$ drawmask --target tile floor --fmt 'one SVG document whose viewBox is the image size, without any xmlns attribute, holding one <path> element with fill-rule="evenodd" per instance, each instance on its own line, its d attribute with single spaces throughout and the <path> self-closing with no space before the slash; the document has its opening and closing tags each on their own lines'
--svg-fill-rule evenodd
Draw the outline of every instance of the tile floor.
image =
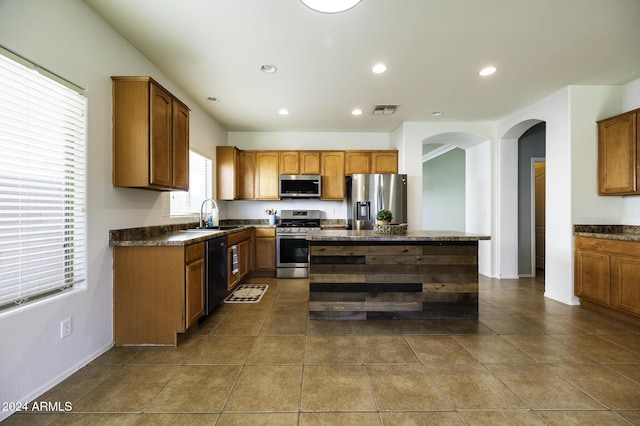
<svg viewBox="0 0 640 426">
<path fill-rule="evenodd" d="M 480 321 L 444 320 L 308 321 L 308 281 L 302 280 L 251 279 L 271 285 L 260 304 L 224 305 L 202 323 L 199 329 L 184 336 L 178 348 L 120 347 L 112 349 L 40 398 L 47 401 L 72 402 L 71 413 L 15 414 L 6 421 L 7 425 L 15 424 L 250 425 L 515 425 L 617 425 L 640 424 L 640 329 L 590 311 L 544 299 L 542 279 L 496 280 L 480 277 Z"/>
</svg>

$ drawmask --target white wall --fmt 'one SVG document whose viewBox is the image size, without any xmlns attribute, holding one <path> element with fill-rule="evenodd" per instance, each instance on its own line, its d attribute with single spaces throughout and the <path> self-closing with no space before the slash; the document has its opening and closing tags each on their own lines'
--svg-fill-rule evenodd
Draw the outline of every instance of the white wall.
<svg viewBox="0 0 640 426">
<path fill-rule="evenodd" d="M 466 216 L 466 170 L 465 149 L 455 148 L 443 154 L 424 162 L 423 167 L 423 206 L 422 229 L 429 230 L 453 230 L 465 232 L 466 228 L 465 220 Z"/>
<path fill-rule="evenodd" d="M 465 202 L 466 208 L 465 228 L 466 232 L 484 235 L 491 235 L 493 239 L 495 234 L 492 230 L 492 181 L 491 140 L 466 149 L 466 185 L 466 198 Z M 493 273 L 492 263 L 492 241 L 479 241 L 478 253 L 479 273 L 491 277 Z"/>
<path fill-rule="evenodd" d="M 228 132 L 228 144 L 244 150 L 344 150 L 379 150 L 396 149 L 391 140 L 391 134 L 384 132 L 364 132 L 360 133 L 352 132 Z"/>
<path fill-rule="evenodd" d="M 405 122 L 392 135 L 393 142 L 399 151 L 399 171 L 408 175 L 408 221 L 409 229 L 419 229 L 422 222 L 422 210 L 423 206 L 422 193 L 422 146 L 424 141 L 435 136 L 450 133 L 479 135 L 481 140 L 490 141 L 495 139 L 495 123 L 465 123 L 447 122 L 439 123 Z M 479 242 L 479 253 L 480 273 L 489 276 L 494 276 L 493 248 L 495 233 L 489 212 L 492 204 L 493 182 L 488 178 L 488 174 L 492 168 L 492 163 L 486 155 L 490 150 L 487 141 L 485 147 L 471 153 L 471 157 L 467 157 L 466 163 L 467 183 L 474 181 L 472 185 L 467 187 L 466 205 L 467 219 L 472 208 L 485 213 L 480 216 L 476 216 L 472 223 L 465 223 L 468 232 L 486 235 L 491 235 L 492 240 Z M 479 196 L 471 198 L 469 194 L 474 190 Z"/>
<path fill-rule="evenodd" d="M 514 166 L 517 162 L 517 139 L 533 124 L 540 121 L 546 121 L 546 152 L 547 174 L 546 225 L 547 237 L 546 241 L 545 296 L 569 304 L 576 304 L 577 300 L 573 295 L 573 285 L 571 185 L 571 145 L 569 88 L 565 88 L 506 118 L 498 123 L 498 133 L 500 137 L 496 149 L 502 154 L 497 157 L 496 175 L 501 185 L 493 212 L 499 230 L 499 244 L 496 261 L 500 277 L 517 277 L 517 186 L 517 170 Z"/>
<path fill-rule="evenodd" d="M 195 102 L 102 20 L 80 0 L 22 0 L 0 2 L 0 39 L 3 46 L 86 89 L 88 94 L 88 214 L 88 280 L 86 289 L 0 314 L 0 401 L 27 401 L 45 391 L 93 359 L 112 345 L 112 257 L 108 242 L 108 230 L 168 223 L 170 219 L 162 216 L 163 195 L 159 192 L 111 187 L 111 75 L 151 75 L 191 108 L 190 125 L 191 141 L 200 151 L 214 158 L 215 146 L 227 144 L 226 131 L 196 106 Z M 59 337 L 60 320 L 73 317 L 73 334 L 65 339 Z M 0 420 L 11 413 L 0 411 Z"/>
<path fill-rule="evenodd" d="M 547 178 L 546 220 L 547 230 L 546 249 L 545 296 L 569 304 L 579 303 L 573 294 L 573 223 L 624 223 L 622 197 L 597 197 L 597 120 L 620 112 L 621 88 L 616 86 L 570 86 L 559 91 L 498 122 L 498 132 L 501 137 L 496 148 L 497 167 L 494 172 L 500 185 L 494 211 L 495 220 L 499 229 L 499 245 L 496 259 L 500 277 L 507 277 L 514 269 L 514 254 L 517 250 L 517 225 L 513 220 L 517 192 L 508 183 L 516 179 L 513 163 L 517 152 L 514 146 L 518 137 L 535 122 L 541 120 L 546 122 Z"/>
</svg>

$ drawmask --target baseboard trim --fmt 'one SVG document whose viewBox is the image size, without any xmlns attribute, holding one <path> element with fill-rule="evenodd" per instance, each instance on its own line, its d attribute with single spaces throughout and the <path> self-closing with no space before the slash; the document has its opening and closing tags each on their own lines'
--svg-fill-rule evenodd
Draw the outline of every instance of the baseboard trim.
<svg viewBox="0 0 640 426">
<path fill-rule="evenodd" d="M 18 400 L 30 402 L 33 401 L 62 382 L 100 356 L 105 353 L 113 347 L 115 343 L 111 342 L 86 357 L 41 386 L 29 394 Z M 15 411 L 0 411 L 0 423 L 15 413 Z"/>
</svg>

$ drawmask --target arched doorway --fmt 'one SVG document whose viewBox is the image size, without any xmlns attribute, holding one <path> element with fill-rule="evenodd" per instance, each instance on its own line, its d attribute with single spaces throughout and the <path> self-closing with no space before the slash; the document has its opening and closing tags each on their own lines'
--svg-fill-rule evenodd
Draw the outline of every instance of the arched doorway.
<svg viewBox="0 0 640 426">
<path fill-rule="evenodd" d="M 544 270 L 545 220 L 546 168 L 546 122 L 540 122 L 527 129 L 518 139 L 518 274 L 522 277 L 533 277 Z"/>
<path fill-rule="evenodd" d="M 423 214 L 423 229 L 443 229 L 482 233 L 490 233 L 490 223 L 482 224 L 483 218 L 490 218 L 491 191 L 488 183 L 490 179 L 490 164 L 484 164 L 473 155 L 467 160 L 467 153 L 486 142 L 486 152 L 490 151 L 489 142 L 486 138 L 473 133 L 461 132 L 446 132 L 423 139 L 422 153 L 423 173 Z M 485 214 L 480 214 L 480 210 L 490 210 Z"/>
</svg>

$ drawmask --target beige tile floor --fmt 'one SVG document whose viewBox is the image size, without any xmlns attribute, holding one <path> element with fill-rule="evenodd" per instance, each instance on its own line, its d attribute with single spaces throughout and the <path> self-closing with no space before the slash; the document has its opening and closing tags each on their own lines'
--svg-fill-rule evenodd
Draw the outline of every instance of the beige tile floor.
<svg viewBox="0 0 640 426">
<path fill-rule="evenodd" d="M 251 279 L 271 285 L 260 304 L 224 305 L 200 325 L 199 329 L 184 336 L 178 348 L 130 347 L 113 348 L 39 399 L 72 403 L 71 413 L 15 414 L 5 424 L 245 425 L 516 425 L 617 425 L 640 424 L 640 329 L 590 311 L 544 299 L 543 279 L 496 280 L 480 277 L 480 321 L 444 320 L 308 321 L 308 281 L 302 280 Z"/>
</svg>

